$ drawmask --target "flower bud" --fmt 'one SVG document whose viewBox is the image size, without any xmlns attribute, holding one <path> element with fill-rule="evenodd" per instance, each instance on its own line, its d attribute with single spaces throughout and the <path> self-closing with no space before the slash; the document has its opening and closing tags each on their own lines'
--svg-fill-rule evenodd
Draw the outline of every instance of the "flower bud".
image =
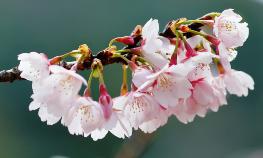
<svg viewBox="0 0 263 158">
<path fill-rule="evenodd" d="M 114 40 L 116 41 L 127 45 L 134 45 L 135 42 L 134 41 L 133 37 L 129 36 L 126 36 L 122 37 L 118 37 Z"/>
<path fill-rule="evenodd" d="M 83 45 L 80 45 L 78 49 L 81 53 L 85 55 L 85 57 L 89 57 L 91 55 L 91 51 L 87 45 L 85 44 L 81 44 Z"/>
<path fill-rule="evenodd" d="M 197 55 L 195 51 L 189 44 L 190 43 L 185 42 L 184 44 L 186 51 L 186 57 L 189 58 Z"/>
<path fill-rule="evenodd" d="M 184 32 L 188 32 L 189 31 L 189 27 L 185 25 L 182 25 L 180 28 L 181 31 Z"/>
<path fill-rule="evenodd" d="M 142 33 L 142 26 L 141 25 L 137 25 L 134 29 L 132 33 L 131 32 L 131 36 L 140 36 Z"/>
<path fill-rule="evenodd" d="M 108 93 L 105 85 L 104 84 L 100 84 L 99 87 L 100 95 L 99 99 L 99 103 L 101 104 L 103 111 L 105 119 L 109 119 L 112 113 L 112 108 L 113 102 L 111 97 Z"/>
<path fill-rule="evenodd" d="M 215 37 L 210 35 L 206 35 L 206 39 L 214 45 L 217 46 L 220 44 L 220 40 Z"/>
<path fill-rule="evenodd" d="M 58 63 L 62 60 L 62 57 L 61 56 L 57 56 L 49 60 L 49 64 L 52 65 L 54 65 Z"/>
</svg>

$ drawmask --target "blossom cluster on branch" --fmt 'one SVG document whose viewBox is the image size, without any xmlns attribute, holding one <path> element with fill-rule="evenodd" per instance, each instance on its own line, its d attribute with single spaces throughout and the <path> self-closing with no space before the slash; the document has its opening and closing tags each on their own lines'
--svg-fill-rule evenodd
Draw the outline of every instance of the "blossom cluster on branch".
<svg viewBox="0 0 263 158">
<path fill-rule="evenodd" d="M 254 90 L 254 81 L 248 74 L 232 69 L 230 63 L 237 55 L 236 48 L 242 46 L 248 37 L 249 31 L 246 23 L 241 21 L 241 16 L 229 9 L 219 13 L 210 13 L 196 20 L 190 20 L 183 18 L 169 22 L 166 26 L 164 32 L 159 33 L 159 25 L 157 19 L 150 19 L 142 28 L 139 24 L 129 36 L 118 37 L 111 40 L 108 47 L 95 56 L 87 45 L 81 45 L 77 50 L 49 59 L 44 54 L 33 52 L 20 54 L 18 58 L 20 62 L 18 69 L 22 72 L 20 76 L 32 82 L 33 95 L 31 96 L 33 100 L 29 106 L 29 110 L 38 110 L 38 116 L 50 126 L 60 121 L 66 126 L 71 134 L 89 136 L 94 140 L 102 139 L 109 132 L 120 138 L 130 137 L 133 130 L 141 130 L 146 133 L 150 133 L 167 123 L 169 116 L 176 116 L 180 122 L 187 123 L 193 121 L 196 116 L 205 117 L 208 111 L 218 111 L 219 107 L 227 104 L 226 94 L 233 94 L 240 97 L 248 95 L 248 90 Z M 123 80 L 120 96 L 112 98 L 108 92 L 104 82 L 103 65 L 120 61 L 123 69 Z M 99 79 L 99 89 L 100 95 L 98 101 L 93 99 L 91 93 L 92 79 Z M 91 67 L 91 73 L 87 80 L 76 72 Z M 128 67 L 132 72 L 132 82 L 129 89 L 127 81 L 127 71 Z M 60 63 L 69 59 L 68 57 L 72 57 L 76 60 L 68 62 L 69 67 L 63 67 Z M 118 42 L 124 44 L 124 48 L 120 49 L 114 44 Z M 80 90 L 83 85 L 87 87 L 81 96 Z"/>
</svg>

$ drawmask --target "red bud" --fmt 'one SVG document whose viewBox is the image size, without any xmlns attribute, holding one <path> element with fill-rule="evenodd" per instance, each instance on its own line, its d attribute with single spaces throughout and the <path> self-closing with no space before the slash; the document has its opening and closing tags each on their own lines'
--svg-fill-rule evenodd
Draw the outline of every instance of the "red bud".
<svg viewBox="0 0 263 158">
<path fill-rule="evenodd" d="M 119 37 L 115 39 L 116 41 L 127 45 L 134 45 L 134 43 L 135 43 L 133 38 L 130 36 L 125 36 L 123 37 Z"/>
<path fill-rule="evenodd" d="M 112 113 L 112 108 L 113 102 L 111 97 L 108 93 L 105 85 L 104 84 L 100 84 L 99 87 L 100 95 L 99 99 L 99 103 L 101 104 L 103 111 L 105 119 L 109 119 Z"/>
<path fill-rule="evenodd" d="M 54 65 L 58 63 L 62 60 L 62 57 L 61 56 L 57 56 L 49 60 L 49 64 L 52 65 Z"/>
<path fill-rule="evenodd" d="M 218 46 L 220 44 L 220 40 L 213 36 L 209 35 L 207 35 L 206 38 L 207 40 L 216 46 Z"/>
</svg>

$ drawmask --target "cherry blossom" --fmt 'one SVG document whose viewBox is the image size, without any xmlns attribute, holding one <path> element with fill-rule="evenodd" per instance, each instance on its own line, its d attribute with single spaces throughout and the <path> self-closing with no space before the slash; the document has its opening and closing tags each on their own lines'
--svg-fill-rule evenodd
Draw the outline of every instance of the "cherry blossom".
<svg viewBox="0 0 263 158">
<path fill-rule="evenodd" d="M 253 90 L 254 88 L 254 81 L 252 77 L 246 73 L 244 72 L 235 70 L 231 68 L 231 65 L 227 57 L 228 50 L 225 48 L 223 44 L 221 45 L 219 45 L 219 49 L 220 59 L 222 65 L 224 69 L 224 73 L 222 74 L 221 75 L 227 90 L 230 94 L 234 94 L 240 97 L 243 95 L 243 96 L 247 96 L 248 94 L 248 89 Z"/>
<path fill-rule="evenodd" d="M 241 23 L 242 17 L 234 12 L 233 9 L 228 9 L 220 13 L 210 13 L 199 19 L 191 20 L 184 18 L 169 22 L 163 32 L 159 32 L 159 24 L 157 19 L 150 19 L 143 27 L 137 26 L 131 35 L 113 38 L 109 43 L 108 47 L 101 51 L 97 55 L 93 55 L 90 48 L 86 45 L 82 45 L 76 50 L 55 57 L 49 60 L 44 54 L 34 52 L 21 54 L 17 57 L 20 62 L 18 68 L 21 72 L 21 77 L 32 82 L 33 93 L 31 97 L 33 101 L 29 104 L 29 111 L 37 110 L 41 121 L 46 122 L 49 126 L 61 121 L 62 124 L 67 127 L 70 134 L 89 137 L 95 141 L 102 139 L 110 133 L 119 138 L 126 138 L 131 136 L 134 130 L 140 130 L 146 133 L 151 133 L 168 123 L 169 117 L 175 117 L 181 122 L 186 124 L 192 122 L 197 117 L 205 117 L 210 111 L 217 112 L 221 106 L 227 105 L 227 97 L 229 93 L 239 96 L 248 96 L 249 90 L 254 90 L 254 79 L 246 73 L 232 68 L 231 63 L 238 55 L 236 48 L 242 46 L 250 34 L 246 22 Z M 112 97 L 107 88 L 103 73 L 104 67 L 113 63 L 121 63 L 123 71 L 120 96 Z M 99 96 L 98 101 L 92 97 L 92 79 L 99 79 Z M 78 71 L 91 70 L 89 78 L 82 77 Z M 129 91 L 127 69 L 129 65 L 132 75 Z M 122 49 L 118 49 L 117 42 L 126 46 Z M 80 94 L 83 85 L 87 86 L 84 93 Z M 73 57 L 74 61 L 69 61 L 68 57 Z M 109 78 L 111 84 L 116 81 Z"/>
<path fill-rule="evenodd" d="M 166 124 L 168 120 L 169 115 L 169 111 L 161 106 L 159 106 L 159 109 L 158 114 L 155 115 L 151 120 L 143 122 L 139 127 L 144 133 L 151 133 L 158 129 L 160 127 Z"/>
<path fill-rule="evenodd" d="M 142 29 L 142 35 L 144 42 L 144 43 L 142 46 L 142 50 L 143 55 L 147 61 L 148 61 L 157 68 L 161 68 L 168 63 L 168 59 L 165 56 L 168 54 L 172 54 L 174 50 L 175 46 L 171 44 L 169 40 L 163 37 L 159 36 L 159 25 L 158 20 L 154 19 L 150 19 L 144 26 Z"/>
<path fill-rule="evenodd" d="M 41 80 L 49 76 L 49 61 L 47 57 L 44 54 L 33 52 L 29 53 L 23 53 L 18 56 L 18 60 L 20 60 L 20 65 L 19 63 L 18 69 L 22 72 L 20 76 L 30 81 L 36 82 Z"/>
<path fill-rule="evenodd" d="M 244 22 L 245 23 L 240 23 L 242 19 L 242 17 L 234 12 L 233 9 L 227 9 L 222 12 L 220 16 L 215 18 L 214 30 L 213 30 L 215 35 L 222 41 L 227 48 L 235 48 L 243 45 L 243 44 L 246 40 L 247 39 L 249 34 L 249 30 L 247 26 L 248 24 Z"/>
<path fill-rule="evenodd" d="M 109 132 L 110 132 L 114 135 L 120 138 L 124 138 L 127 136 L 128 138 L 131 134 L 131 127 L 127 120 L 125 120 L 123 116 L 113 109 L 113 101 L 111 97 L 108 93 L 106 88 L 104 84 L 100 84 L 100 94 L 99 101 L 101 108 L 103 112 L 103 122 L 102 126 L 91 132 L 91 135 L 92 139 L 96 141 L 96 140 L 104 138 L 107 134 Z"/>
<path fill-rule="evenodd" d="M 243 96 L 247 96 L 248 94 L 248 89 L 253 90 L 254 88 L 254 82 L 251 76 L 246 73 L 241 71 L 237 71 L 232 69 L 232 70 L 226 72 L 226 74 L 224 74 L 223 79 L 226 86 L 226 88 L 230 94 L 234 94 L 240 97 L 243 95 Z"/>
<path fill-rule="evenodd" d="M 128 122 L 122 115 L 122 114 L 117 111 L 113 111 L 112 106 L 113 102 L 110 97 L 105 90 L 105 86 L 101 85 L 101 92 L 102 90 L 101 99 L 101 103 L 97 102 L 93 100 L 89 97 L 79 97 L 74 104 L 62 118 L 62 124 L 68 127 L 69 133 L 77 135 L 82 135 L 86 137 L 91 136 L 92 139 L 96 141 L 96 140 L 101 139 L 105 137 L 109 131 L 117 137 L 122 138 L 129 137 L 131 134 L 131 128 Z M 110 107 L 104 107 L 108 105 Z M 106 110 L 105 108 L 110 108 Z"/>
<path fill-rule="evenodd" d="M 73 103 L 74 99 L 76 99 L 78 96 L 79 91 L 81 87 L 82 83 L 86 84 L 86 81 L 79 75 L 74 72 L 76 71 L 68 70 L 56 65 L 49 66 L 49 70 L 53 73 L 46 78 L 46 79 L 41 82 L 41 84 L 36 84 L 35 87 L 34 93 L 32 96 L 33 101 L 30 105 L 29 109 L 32 110 L 36 110 L 34 109 L 45 107 L 47 113 L 51 114 L 57 118 L 61 118 L 70 107 Z M 56 123 L 55 121 L 51 124 Z M 47 122 L 49 122 L 48 119 Z"/>
<path fill-rule="evenodd" d="M 157 116 L 159 109 L 159 105 L 154 99 L 152 96 L 146 93 L 144 93 L 133 91 L 135 92 L 131 92 L 122 98 L 119 102 L 119 106 L 121 106 L 124 115 L 128 120 L 130 124 L 134 129 L 138 129 L 141 124 L 148 121 L 153 119 L 156 114 Z"/>
<path fill-rule="evenodd" d="M 98 102 L 93 101 L 90 97 L 79 97 L 73 105 L 62 118 L 62 124 L 63 124 L 68 127 L 68 129 L 71 134 L 81 135 L 85 134 L 88 135 L 94 130 L 98 128 L 102 125 L 103 121 L 101 118 L 103 117 L 103 112 Z"/>
</svg>

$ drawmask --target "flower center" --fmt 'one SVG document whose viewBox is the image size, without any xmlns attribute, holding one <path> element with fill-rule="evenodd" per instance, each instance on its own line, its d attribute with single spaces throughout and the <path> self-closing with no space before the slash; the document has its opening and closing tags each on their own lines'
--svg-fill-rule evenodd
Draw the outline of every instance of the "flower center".
<svg viewBox="0 0 263 158">
<path fill-rule="evenodd" d="M 142 97 L 138 97 L 134 98 L 133 102 L 129 105 L 131 105 L 130 111 L 135 114 L 136 113 L 144 112 L 146 107 L 149 106 L 148 102 L 144 101 L 146 100 L 141 96 Z"/>
<path fill-rule="evenodd" d="M 236 22 L 231 21 L 227 20 L 226 20 L 224 21 L 223 21 L 220 27 L 226 31 L 229 32 L 236 30 L 237 30 L 237 27 Z"/>
<path fill-rule="evenodd" d="M 81 121 L 85 121 L 86 123 L 89 122 L 93 122 L 94 120 L 94 116 L 92 112 L 91 107 L 86 105 L 82 105 L 81 107 L 80 105 L 79 112 L 81 115 Z"/>
<path fill-rule="evenodd" d="M 163 74 L 159 76 L 158 79 L 158 85 L 157 83 L 158 88 L 165 89 L 166 89 L 172 86 L 173 84 L 170 78 L 166 75 L 163 75 Z"/>
<path fill-rule="evenodd" d="M 40 70 L 32 67 L 32 70 L 29 71 L 29 73 L 35 80 L 39 80 L 40 78 Z"/>
<path fill-rule="evenodd" d="M 72 92 L 74 88 L 72 84 L 72 83 L 74 79 L 72 76 L 68 76 L 68 77 L 60 81 L 60 86 L 62 87 L 61 92 L 62 92 L 66 95 L 70 95 L 70 92 Z"/>
</svg>

